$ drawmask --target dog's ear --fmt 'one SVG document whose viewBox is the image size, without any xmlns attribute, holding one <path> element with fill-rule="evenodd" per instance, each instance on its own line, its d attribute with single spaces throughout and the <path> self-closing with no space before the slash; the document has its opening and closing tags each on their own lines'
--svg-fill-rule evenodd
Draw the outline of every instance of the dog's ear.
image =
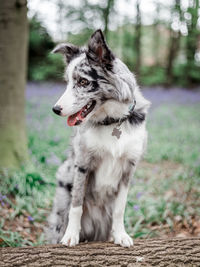
<svg viewBox="0 0 200 267">
<path fill-rule="evenodd" d="M 63 44 L 59 44 L 53 49 L 52 53 L 59 53 L 63 54 L 64 57 L 67 63 L 69 63 L 72 59 L 73 58 L 80 53 L 80 51 L 79 47 L 73 45 L 68 43 L 61 43 Z"/>
<path fill-rule="evenodd" d="M 108 47 L 104 38 L 102 31 L 99 29 L 93 33 L 89 41 L 88 46 L 88 50 L 87 54 L 88 60 L 101 65 L 109 69 L 113 68 L 112 67 L 112 62 L 114 59 L 115 58 L 113 54 L 109 48 Z"/>
</svg>

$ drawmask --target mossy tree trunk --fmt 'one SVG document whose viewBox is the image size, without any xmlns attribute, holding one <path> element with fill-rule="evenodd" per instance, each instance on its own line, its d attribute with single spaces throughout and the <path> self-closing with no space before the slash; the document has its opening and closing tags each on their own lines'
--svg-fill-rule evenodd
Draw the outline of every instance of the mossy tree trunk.
<svg viewBox="0 0 200 267">
<path fill-rule="evenodd" d="M 0 77 L 0 168 L 12 168 L 18 167 L 28 158 L 27 147 L 27 143 L 25 127 L 25 96 L 26 76 L 27 54 L 28 25 L 27 16 L 27 0 L 0 0 Z"/>
</svg>

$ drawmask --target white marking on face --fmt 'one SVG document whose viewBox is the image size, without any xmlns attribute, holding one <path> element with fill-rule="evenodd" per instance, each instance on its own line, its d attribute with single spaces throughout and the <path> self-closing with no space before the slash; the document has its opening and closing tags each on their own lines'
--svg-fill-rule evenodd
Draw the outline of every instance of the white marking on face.
<svg viewBox="0 0 200 267">
<path fill-rule="evenodd" d="M 64 93 L 54 106 L 60 106 L 62 109 L 61 116 L 68 116 L 73 114 L 77 112 L 79 110 L 75 110 L 78 108 L 74 105 L 75 101 L 75 98 L 73 90 L 74 81 L 73 77 L 73 73 L 76 66 L 85 58 L 85 54 L 83 54 L 71 61 L 67 69 L 68 84 L 66 89 Z"/>
</svg>

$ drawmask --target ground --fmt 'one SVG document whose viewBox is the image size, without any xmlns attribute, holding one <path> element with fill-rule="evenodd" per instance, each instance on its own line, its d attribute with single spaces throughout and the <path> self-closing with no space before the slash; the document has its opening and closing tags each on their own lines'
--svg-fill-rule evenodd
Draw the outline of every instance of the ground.
<svg viewBox="0 0 200 267">
<path fill-rule="evenodd" d="M 144 88 L 143 93 L 152 103 L 147 125 L 149 136 L 148 149 L 144 158 L 138 167 L 135 177 L 133 177 L 129 194 L 125 217 L 126 230 L 135 238 L 161 237 L 174 236 L 183 237 L 200 235 L 200 158 L 199 154 L 200 134 L 200 90 L 173 88 L 168 90 L 161 88 Z M 54 115 L 51 108 L 64 90 L 65 84 L 47 83 L 27 83 L 27 129 L 29 140 L 29 150 L 32 163 L 24 167 L 18 172 L 3 178 L 1 176 L 0 209 L 0 246 L 19 246 L 44 244 L 43 230 L 46 223 L 46 219 L 51 209 L 52 202 L 55 189 L 55 170 L 65 158 L 71 129 L 67 126 L 66 119 Z"/>
</svg>

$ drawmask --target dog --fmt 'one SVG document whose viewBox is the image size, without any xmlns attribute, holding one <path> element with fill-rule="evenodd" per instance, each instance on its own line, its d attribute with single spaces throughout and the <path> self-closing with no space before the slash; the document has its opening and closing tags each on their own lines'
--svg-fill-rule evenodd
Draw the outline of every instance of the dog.
<svg viewBox="0 0 200 267">
<path fill-rule="evenodd" d="M 129 184 L 137 165 L 145 150 L 147 142 L 146 117 L 150 102 L 143 97 L 138 87 L 134 76 L 122 61 L 115 56 L 108 46 L 101 30 L 96 30 L 90 38 L 87 48 L 80 48 L 68 43 L 60 44 L 55 47 L 52 53 L 62 53 L 67 65 L 65 76 L 67 87 L 65 92 L 53 107 L 53 111 L 58 115 L 66 117 L 68 125 L 74 127 L 73 137 L 67 159 L 59 168 L 57 172 L 57 185 L 53 208 L 48 220 L 49 226 L 47 233 L 48 242 L 55 244 L 60 242 L 67 246 L 76 246 L 79 242 L 90 241 L 111 241 L 125 247 L 133 246 L 133 240 L 126 232 L 124 225 L 124 214 Z"/>
</svg>

